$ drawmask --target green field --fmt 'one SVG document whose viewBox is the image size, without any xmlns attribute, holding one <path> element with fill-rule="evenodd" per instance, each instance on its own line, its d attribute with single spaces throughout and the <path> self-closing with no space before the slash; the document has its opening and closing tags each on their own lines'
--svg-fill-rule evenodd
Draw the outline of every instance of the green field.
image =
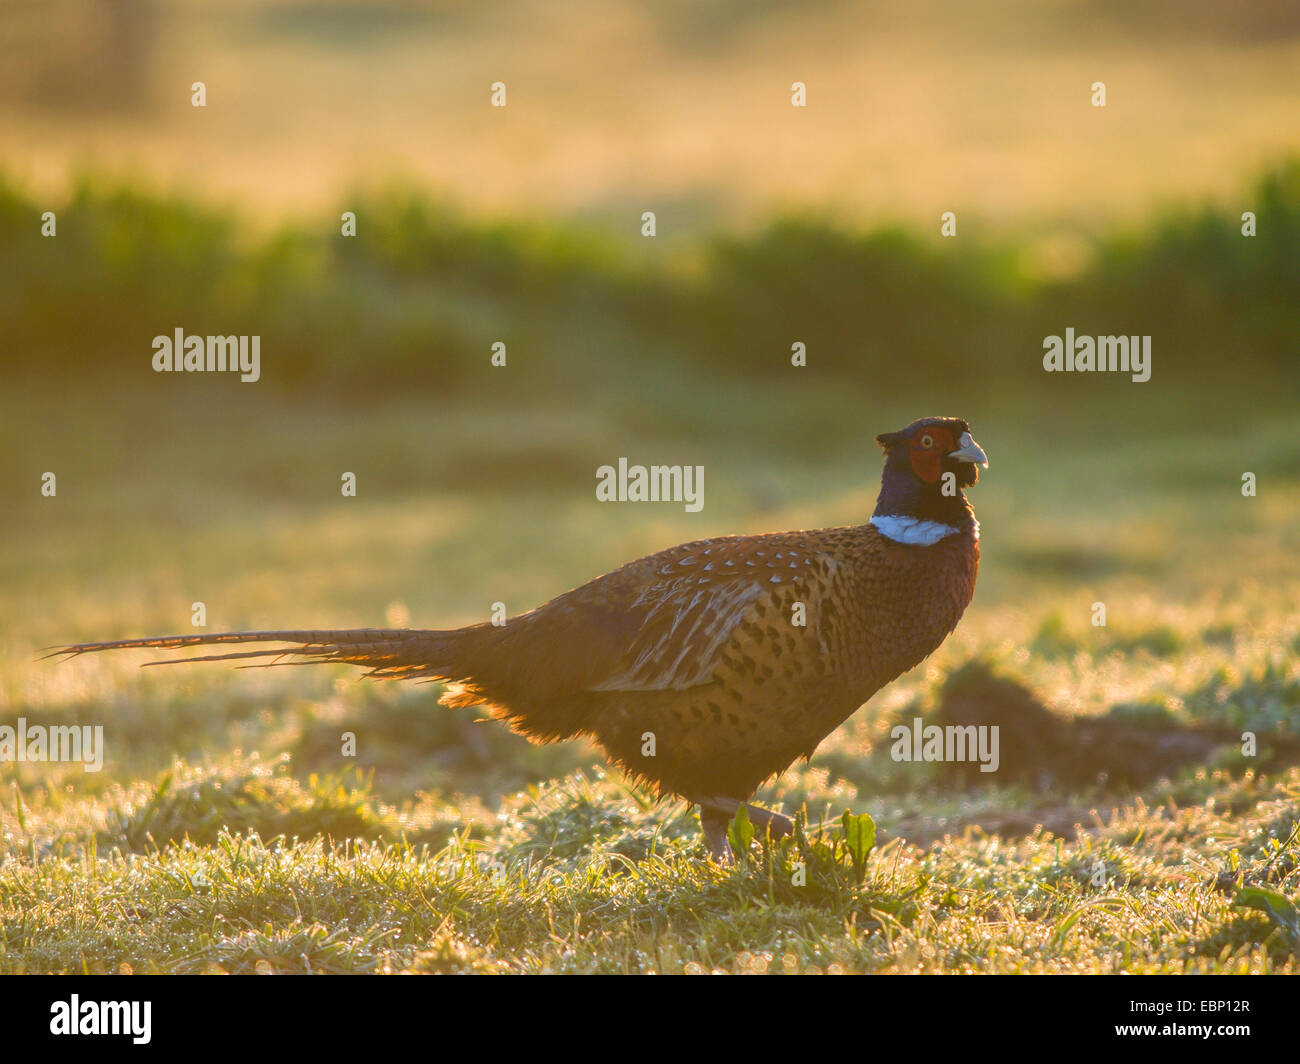
<svg viewBox="0 0 1300 1064">
<path fill-rule="evenodd" d="M 41 204 L 10 183 L 0 195 L 6 276 L 0 306 L 17 358 L 0 395 L 0 446 L 7 455 L 0 563 L 0 723 L 103 725 L 105 766 L 0 764 L 0 972 L 688 971 L 1005 972 L 1297 971 L 1300 871 L 1300 450 L 1296 440 L 1300 171 L 1289 165 L 1252 185 L 1261 235 L 1241 238 L 1236 213 L 1176 206 L 1141 230 L 1092 232 L 1086 258 L 1067 277 L 1035 270 L 1032 233 L 948 247 L 890 230 L 855 230 L 805 216 L 656 246 L 581 225 L 466 216 L 403 191 L 368 201 L 355 244 L 339 239 L 330 213 L 265 233 L 222 213 L 143 188 L 87 182 L 61 208 L 57 241 L 33 235 Z M 139 670 L 150 654 L 39 661 L 50 644 L 189 630 L 192 602 L 206 603 L 208 629 L 461 624 L 483 620 L 496 600 L 517 613 L 639 554 L 701 536 L 862 522 L 873 506 L 881 466 L 873 435 L 935 412 L 968 418 L 992 465 L 971 495 L 983 528 L 983 565 L 974 604 L 934 657 L 886 689 L 756 800 L 808 816 L 803 838 L 753 848 L 734 869 L 708 864 L 689 808 L 650 802 L 580 744 L 540 747 L 436 702 L 436 687 L 376 683 L 340 667 L 237 671 L 218 665 Z M 992 780 L 889 758 L 891 724 L 965 714 L 1003 726 L 1003 764 Z M 1044 375 L 1040 340 L 1065 328 L 1154 335 L 1151 382 Z M 175 329 L 263 335 L 262 382 L 152 373 L 150 337 Z M 618 457 L 707 467 L 705 510 L 596 504 L 594 469 Z M 859 870 L 840 835 L 844 810 L 875 819 L 876 847 Z M 790 341 L 808 342 L 808 369 L 789 367 Z M 509 343 L 507 369 L 487 364 L 495 339 Z M 357 473 L 357 497 L 339 494 L 342 472 Z M 57 472 L 58 495 L 40 496 L 43 472 Z M 343 732 L 356 734 L 357 757 L 341 756 Z M 1241 495 L 1245 471 L 1258 476 L 1258 496 Z"/>
</svg>

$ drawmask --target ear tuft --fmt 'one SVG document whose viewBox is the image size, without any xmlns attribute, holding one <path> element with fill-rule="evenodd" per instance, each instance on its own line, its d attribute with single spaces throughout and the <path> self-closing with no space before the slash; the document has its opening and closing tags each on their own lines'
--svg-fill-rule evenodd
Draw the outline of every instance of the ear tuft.
<svg viewBox="0 0 1300 1064">
<path fill-rule="evenodd" d="M 888 433 L 883 433 L 876 436 L 876 441 L 882 448 L 887 449 L 900 441 L 903 437 L 903 433 L 899 432 L 892 432 Z"/>
</svg>

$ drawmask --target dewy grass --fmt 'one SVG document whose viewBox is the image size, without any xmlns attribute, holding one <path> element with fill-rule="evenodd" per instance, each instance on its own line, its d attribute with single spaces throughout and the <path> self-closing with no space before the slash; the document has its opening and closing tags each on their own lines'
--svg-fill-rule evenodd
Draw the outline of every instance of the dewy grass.
<svg viewBox="0 0 1300 1064">
<path fill-rule="evenodd" d="M 178 841 L 135 854 L 88 841 L 80 857 L 8 852 L 0 880 L 4 971 L 391 971 L 400 970 L 539 971 L 1295 971 L 1292 941 L 1266 915 L 1232 903 L 1242 882 L 1295 891 L 1294 812 L 1300 784 L 1294 772 L 1272 783 L 1203 781 L 1221 797 L 1175 809 L 1132 803 L 1120 808 L 1107 826 L 1071 843 L 1037 830 L 1020 839 L 1000 839 L 972 829 L 924 851 L 889 842 L 871 855 L 861 880 L 833 822 L 776 846 L 754 846 L 748 860 L 728 871 L 702 861 L 690 826 L 641 806 L 610 784 L 570 777 L 508 803 L 519 821 L 508 837 L 454 835 L 445 846 L 418 846 L 401 839 L 347 841 L 221 832 L 203 845 Z M 254 804 L 262 821 L 295 824 L 292 798 L 265 793 Z M 569 830 L 583 843 L 580 855 L 552 845 Z M 797 861 L 807 866 L 803 886 L 790 885 Z M 316 795 L 323 820 L 330 817 L 330 796 Z"/>
</svg>

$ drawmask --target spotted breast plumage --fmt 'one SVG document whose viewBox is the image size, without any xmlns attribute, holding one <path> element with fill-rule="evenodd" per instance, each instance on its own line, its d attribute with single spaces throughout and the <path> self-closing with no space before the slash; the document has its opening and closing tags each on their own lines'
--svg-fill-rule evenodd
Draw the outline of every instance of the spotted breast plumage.
<svg viewBox="0 0 1300 1064">
<path fill-rule="evenodd" d="M 814 752 L 820 742 L 876 691 L 934 651 L 955 627 L 973 595 L 979 558 L 979 528 L 965 493 L 988 460 L 961 418 L 925 418 L 876 438 L 886 451 L 880 496 L 872 520 L 860 526 L 707 539 L 674 547 L 629 563 L 506 622 L 446 630 L 395 629 L 293 630 L 170 636 L 70 645 L 55 652 L 72 655 L 108 650 L 277 643 L 274 649 L 243 650 L 170 661 L 282 658 L 357 664 L 379 677 L 436 679 L 448 686 L 441 700 L 447 706 L 479 706 L 537 742 L 592 736 L 625 771 L 664 795 L 679 795 L 699 804 L 706 839 L 715 858 L 728 859 L 726 822 L 763 781 Z M 777 835 L 791 831 L 790 818 L 745 804 L 752 821 Z"/>
</svg>

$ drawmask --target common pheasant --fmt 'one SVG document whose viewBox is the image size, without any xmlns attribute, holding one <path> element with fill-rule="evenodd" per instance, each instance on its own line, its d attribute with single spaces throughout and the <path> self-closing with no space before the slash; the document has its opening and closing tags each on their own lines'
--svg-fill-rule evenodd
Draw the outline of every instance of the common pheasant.
<svg viewBox="0 0 1300 1064">
<path fill-rule="evenodd" d="M 314 662 L 342 662 L 369 667 L 372 677 L 437 679 L 447 686 L 440 702 L 451 707 L 480 706 L 535 742 L 548 742 L 590 735 L 624 771 L 666 796 L 678 795 L 698 805 L 709 852 L 718 860 L 730 860 L 726 828 L 731 817 L 763 781 L 804 757 L 875 692 L 933 652 L 956 626 L 973 595 L 979 559 L 979 526 L 964 493 L 988 462 L 963 419 L 931 417 L 876 438 L 885 451 L 881 489 L 872 519 L 860 526 L 708 539 L 684 544 L 638 559 L 497 626 L 485 623 L 452 630 L 391 629 L 262 631 L 156 637 L 69 645 L 53 652 L 71 656 L 114 649 L 186 647 L 252 643 L 291 644 L 165 662 L 297 657 Z M 793 830 L 790 818 L 745 804 L 755 826 L 779 836 Z"/>
</svg>

